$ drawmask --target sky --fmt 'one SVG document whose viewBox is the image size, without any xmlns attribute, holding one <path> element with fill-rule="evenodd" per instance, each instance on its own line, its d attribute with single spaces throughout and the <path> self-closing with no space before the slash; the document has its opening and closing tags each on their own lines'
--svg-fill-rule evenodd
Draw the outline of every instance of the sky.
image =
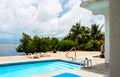
<svg viewBox="0 0 120 77">
<path fill-rule="evenodd" d="M 102 15 L 93 15 L 91 11 L 81 7 L 80 8 L 81 0 L 0 0 L 0 43 L 17 43 L 22 36 L 23 31 L 24 32 L 32 36 L 37 35 L 38 35 L 41 37 L 56 37 L 60 39 L 64 38 L 69 32 L 70 28 L 77 22 L 81 22 L 82 25 L 90 27 L 90 25 L 95 23 L 101 25 L 105 24 L 104 23 L 104 16 Z M 104 29 L 103 30 L 104 32 Z"/>
</svg>

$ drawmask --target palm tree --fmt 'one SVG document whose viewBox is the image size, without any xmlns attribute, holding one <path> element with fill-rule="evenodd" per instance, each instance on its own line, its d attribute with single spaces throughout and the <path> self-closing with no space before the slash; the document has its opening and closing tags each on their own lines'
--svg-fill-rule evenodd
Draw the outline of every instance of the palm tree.
<svg viewBox="0 0 120 77">
<path fill-rule="evenodd" d="M 70 40 L 72 40 L 79 44 L 87 42 L 89 35 L 89 28 L 84 26 L 80 26 L 82 25 L 80 23 L 76 23 L 75 26 L 74 24 L 70 30 L 70 32 L 66 38 L 65 36 L 65 39 Z"/>
<path fill-rule="evenodd" d="M 102 25 L 99 29 L 99 25 L 93 24 L 91 27 L 90 31 L 90 35 L 91 39 L 96 40 L 94 39 L 99 40 L 104 39 L 104 35 L 101 31 L 104 25 Z"/>
<path fill-rule="evenodd" d="M 78 43 L 78 40 L 82 38 L 81 33 L 81 27 L 80 23 L 76 23 L 76 25 L 73 25 L 73 26 L 70 31 L 70 33 L 72 37 L 71 39 L 77 43 Z"/>
<path fill-rule="evenodd" d="M 81 29 L 81 36 L 82 36 L 81 40 L 82 38 L 81 43 L 87 43 L 90 38 L 89 33 L 90 31 L 88 27 L 82 26 Z"/>
<path fill-rule="evenodd" d="M 101 32 L 102 29 L 104 25 L 102 25 L 99 29 L 99 25 L 94 24 L 91 26 L 90 33 L 90 38 L 89 43 L 94 49 L 95 50 L 100 50 L 100 46 L 104 43 L 104 33 Z"/>
<path fill-rule="evenodd" d="M 92 28 L 84 27 L 86 26 L 81 26 L 81 24 L 80 23 L 76 23 L 75 26 L 74 24 L 70 30 L 70 33 L 63 39 L 67 40 L 65 39 L 70 40 L 71 40 L 77 43 L 79 48 L 79 46 L 82 47 L 83 45 L 83 50 L 85 45 L 85 48 L 90 48 L 91 46 L 92 50 L 99 50 L 101 45 L 104 43 L 104 33 L 101 32 L 102 29 L 104 25 L 102 25 L 99 29 L 99 25 L 94 24 L 90 27 Z"/>
</svg>

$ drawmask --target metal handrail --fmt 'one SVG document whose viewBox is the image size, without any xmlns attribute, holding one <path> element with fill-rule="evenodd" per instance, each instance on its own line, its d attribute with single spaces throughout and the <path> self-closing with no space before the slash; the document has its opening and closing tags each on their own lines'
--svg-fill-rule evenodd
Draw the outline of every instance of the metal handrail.
<svg viewBox="0 0 120 77">
<path fill-rule="evenodd" d="M 73 59 L 71 60 L 76 60 L 76 49 L 77 48 L 73 47 L 66 53 L 66 57 L 69 58 Z M 69 57 L 68 54 L 71 50 L 72 51 L 73 49 L 75 53 L 74 57 Z"/>
</svg>

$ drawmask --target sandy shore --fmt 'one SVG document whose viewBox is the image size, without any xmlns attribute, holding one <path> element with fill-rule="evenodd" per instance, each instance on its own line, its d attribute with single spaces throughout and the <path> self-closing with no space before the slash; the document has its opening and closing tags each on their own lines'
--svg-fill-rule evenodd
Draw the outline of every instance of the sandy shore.
<svg viewBox="0 0 120 77">
<path fill-rule="evenodd" d="M 17 61 L 27 60 L 31 60 L 31 58 L 27 58 L 24 54 L 24 56 L 10 56 L 0 57 L 0 63 L 3 62 Z M 98 52 L 93 51 L 95 52 L 81 51 L 77 51 L 77 58 L 87 56 L 93 56 L 100 55 L 100 52 L 96 51 Z M 68 52 L 58 52 L 56 53 L 51 53 L 49 57 L 42 57 L 36 59 L 41 59 L 54 58 L 66 58 L 66 53 Z M 74 52 L 73 51 L 69 53 L 69 56 L 74 56 Z M 33 59 L 32 58 L 32 60 L 33 60 Z"/>
</svg>

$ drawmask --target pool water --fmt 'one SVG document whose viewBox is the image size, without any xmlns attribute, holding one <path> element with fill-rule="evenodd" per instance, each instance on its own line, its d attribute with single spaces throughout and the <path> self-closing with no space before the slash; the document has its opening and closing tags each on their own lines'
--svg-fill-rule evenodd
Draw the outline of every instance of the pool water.
<svg viewBox="0 0 120 77">
<path fill-rule="evenodd" d="M 75 69 L 80 67 L 80 65 L 78 64 L 71 63 L 63 61 L 46 61 L 44 62 L 36 62 L 30 63 L 16 64 L 12 64 L 14 65 L 10 64 L 11 65 L 8 64 L 9 65 L 0 66 L 0 77 L 24 77 L 33 75 L 46 73 L 49 72 L 53 72 L 58 70 L 69 69 Z"/>
</svg>

